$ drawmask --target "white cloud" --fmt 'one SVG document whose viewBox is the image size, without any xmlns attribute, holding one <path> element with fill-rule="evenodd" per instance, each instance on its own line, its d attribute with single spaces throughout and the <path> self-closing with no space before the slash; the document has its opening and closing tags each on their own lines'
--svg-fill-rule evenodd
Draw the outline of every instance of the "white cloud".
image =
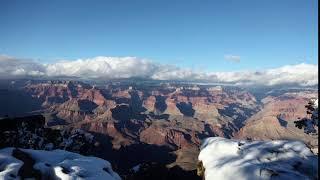
<svg viewBox="0 0 320 180">
<path fill-rule="evenodd" d="M 302 86 L 309 86 L 318 84 L 318 65 L 307 64 L 301 63 L 303 64 L 289 65 L 284 66 L 277 68 L 269 69 L 262 71 L 253 71 L 231 72 L 223 72 L 211 73 L 216 75 L 218 80 L 222 82 L 226 82 L 231 83 L 242 85 L 269 85 L 267 86 L 286 84 L 298 84 Z"/>
<path fill-rule="evenodd" d="M 95 57 L 97 58 L 81 60 L 81 59 L 73 61 L 62 61 L 52 64 L 46 65 L 47 75 L 52 76 L 74 76 L 90 78 L 124 78 L 140 76 L 141 77 L 146 77 L 152 75 L 155 70 L 159 65 L 143 59 L 139 59 L 135 57 Z"/>
<path fill-rule="evenodd" d="M 18 59 L 8 56 L 0 55 L 0 77 L 3 78 L 9 77 L 12 76 L 40 76 L 45 75 L 46 68 L 41 64 L 28 60 L 24 60 Z"/>
<path fill-rule="evenodd" d="M 3 78 L 13 77 L 36 76 L 34 77 L 43 76 L 53 77 L 58 76 L 65 76 L 85 78 L 89 79 L 94 78 L 106 79 L 119 78 L 142 77 L 160 80 L 204 80 L 212 82 L 229 83 L 239 85 L 265 85 L 298 84 L 303 86 L 316 85 L 318 84 L 318 65 L 308 64 L 304 64 L 288 65 L 276 68 L 259 71 L 220 72 L 211 72 L 209 73 L 191 70 L 171 65 L 165 65 L 153 62 L 149 60 L 132 57 L 97 57 L 89 59 L 81 59 L 70 61 L 61 61 L 50 64 L 43 64 L 28 60 L 21 60 L 16 58 L 5 56 L 0 56 L 0 77 Z"/>
<path fill-rule="evenodd" d="M 224 58 L 225 60 L 233 62 L 240 62 L 241 58 L 240 56 L 236 55 L 225 55 Z"/>
</svg>

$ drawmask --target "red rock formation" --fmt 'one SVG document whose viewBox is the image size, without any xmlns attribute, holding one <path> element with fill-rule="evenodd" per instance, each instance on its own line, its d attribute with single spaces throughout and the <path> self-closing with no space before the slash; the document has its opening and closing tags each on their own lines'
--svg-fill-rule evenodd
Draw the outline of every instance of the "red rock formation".
<svg viewBox="0 0 320 180">
<path fill-rule="evenodd" d="M 143 108 L 144 106 L 147 110 L 151 112 L 155 110 L 155 106 L 156 100 L 155 96 L 152 95 L 148 97 L 143 101 Z"/>
<path fill-rule="evenodd" d="M 150 144 L 165 145 L 172 145 L 179 149 L 182 148 L 190 146 L 192 143 L 190 134 L 187 134 L 181 131 L 169 128 L 164 128 L 151 126 L 145 130 L 140 133 L 140 141 L 143 142 Z"/>
<path fill-rule="evenodd" d="M 101 106 L 106 104 L 107 102 L 107 101 L 103 95 L 101 94 L 100 90 L 96 89 L 91 89 L 86 91 L 81 95 L 80 99 L 86 99 L 90 101 L 92 101 L 98 105 L 100 105 Z"/>
</svg>

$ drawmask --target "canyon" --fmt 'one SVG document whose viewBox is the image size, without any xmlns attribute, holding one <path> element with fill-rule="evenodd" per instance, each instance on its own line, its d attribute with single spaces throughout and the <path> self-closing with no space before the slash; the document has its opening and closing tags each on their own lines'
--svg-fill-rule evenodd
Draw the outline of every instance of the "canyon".
<svg viewBox="0 0 320 180">
<path fill-rule="evenodd" d="M 249 89 L 234 86 L 212 85 L 201 85 L 189 83 L 165 82 L 153 83 L 113 82 L 95 84 L 76 81 L 58 80 L 18 80 L 14 81 L 1 82 L 0 87 L 0 117 L 13 117 L 38 114 L 44 115 L 46 127 L 59 130 L 71 128 L 81 129 L 92 134 L 97 142 L 92 154 L 109 161 L 115 166 L 116 171 L 124 177 L 130 179 L 128 170 L 138 165 L 148 165 L 152 168 L 152 163 L 158 163 L 169 169 L 177 168 L 182 172 L 195 172 L 200 145 L 206 137 L 217 136 L 234 139 L 260 140 L 289 139 L 301 140 L 313 149 L 317 149 L 318 145 L 317 137 L 308 135 L 296 127 L 293 122 L 298 119 L 308 117 L 305 106 L 311 98 L 317 98 L 317 89 L 311 88 L 305 88 L 273 90 L 258 93 Z"/>
</svg>

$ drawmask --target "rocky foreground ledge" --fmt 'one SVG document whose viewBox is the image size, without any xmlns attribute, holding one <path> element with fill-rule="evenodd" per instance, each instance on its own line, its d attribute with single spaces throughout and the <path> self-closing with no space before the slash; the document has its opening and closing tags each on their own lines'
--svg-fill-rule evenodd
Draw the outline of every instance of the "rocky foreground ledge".
<svg viewBox="0 0 320 180">
<path fill-rule="evenodd" d="M 29 179 L 27 178 L 49 180 L 53 179 L 70 180 L 68 179 L 117 180 L 121 180 L 120 176 L 112 170 L 111 164 L 107 161 L 99 158 L 80 155 L 81 154 L 89 155 L 91 150 L 95 147 L 95 141 L 93 135 L 79 129 L 61 130 L 56 130 L 45 127 L 45 120 L 43 116 L 39 115 L 17 118 L 10 118 L 0 119 L 0 179 L 8 180 L 19 179 Z"/>
<path fill-rule="evenodd" d="M 119 180 L 121 179 L 118 174 L 113 171 L 111 166 L 109 162 L 105 160 L 99 158 L 93 157 L 88 157 L 62 150 L 56 150 L 50 151 L 26 149 L 9 148 L 5 148 L 0 150 L 0 179 L 6 179 L 4 180 L 15 179 L 23 179 L 27 178 L 44 179 L 63 179 L 61 180 L 73 179 L 112 180 Z"/>
<path fill-rule="evenodd" d="M 199 156 L 198 175 L 202 176 L 207 180 L 233 180 L 272 179 L 288 179 L 292 180 L 299 179 L 318 179 L 318 156 L 314 155 L 304 143 L 297 141 L 247 141 L 233 140 L 217 137 L 206 138 L 202 145 Z"/>
</svg>

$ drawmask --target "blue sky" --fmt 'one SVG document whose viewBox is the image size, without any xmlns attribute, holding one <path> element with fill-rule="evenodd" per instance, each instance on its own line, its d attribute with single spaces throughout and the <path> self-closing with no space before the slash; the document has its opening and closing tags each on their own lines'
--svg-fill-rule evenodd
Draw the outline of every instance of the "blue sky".
<svg viewBox="0 0 320 180">
<path fill-rule="evenodd" d="M 224 71 L 253 70 L 277 67 L 290 64 L 306 63 L 317 64 L 318 50 L 318 2 L 314 0 L 226 0 L 194 1 L 190 0 L 178 1 L 167 0 L 155 1 L 145 0 L 90 1 L 84 0 L 38 1 L 32 0 L 28 1 L 2 0 L 0 4 L 0 53 L 15 57 L 30 58 L 43 62 L 52 63 L 60 59 L 74 60 L 80 58 L 90 58 L 98 56 L 133 56 L 150 59 L 160 63 L 208 71 Z M 240 62 L 229 61 L 225 59 L 226 55 L 240 56 Z"/>
</svg>

